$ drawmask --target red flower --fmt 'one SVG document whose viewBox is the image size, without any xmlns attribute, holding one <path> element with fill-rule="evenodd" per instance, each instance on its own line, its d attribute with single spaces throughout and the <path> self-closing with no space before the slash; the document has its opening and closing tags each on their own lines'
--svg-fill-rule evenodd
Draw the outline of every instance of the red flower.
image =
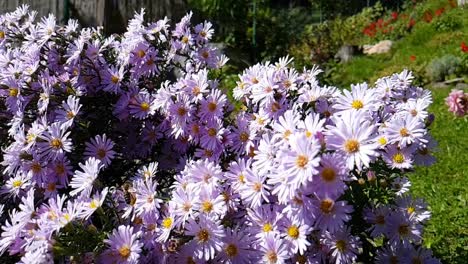
<svg viewBox="0 0 468 264">
<path fill-rule="evenodd" d="M 462 42 L 461 44 L 461 48 L 462 52 L 467 53 L 468 53 L 468 44 L 467 46 L 465 42 Z"/>
<path fill-rule="evenodd" d="M 410 57 L 410 61 L 415 61 L 416 60 L 416 56 L 415 55 L 411 55 Z"/>
<path fill-rule="evenodd" d="M 457 3 L 457 2 L 453 0 L 449 0 L 449 3 L 452 8 L 456 8 L 458 4 Z"/>
<path fill-rule="evenodd" d="M 438 16 L 442 15 L 445 11 L 445 8 L 441 7 L 443 8 L 440 8 L 435 11 L 435 15 Z"/>
<path fill-rule="evenodd" d="M 430 23 L 431 22 L 433 18 L 432 13 L 431 11 L 426 11 L 424 14 L 424 20 L 428 23 Z"/>
<path fill-rule="evenodd" d="M 412 28 L 416 23 L 416 20 L 412 19 L 414 18 L 411 18 L 408 24 L 408 28 Z"/>
<path fill-rule="evenodd" d="M 393 20 L 397 20 L 398 18 L 398 13 L 396 12 L 392 12 L 391 17 L 392 15 Z"/>
</svg>

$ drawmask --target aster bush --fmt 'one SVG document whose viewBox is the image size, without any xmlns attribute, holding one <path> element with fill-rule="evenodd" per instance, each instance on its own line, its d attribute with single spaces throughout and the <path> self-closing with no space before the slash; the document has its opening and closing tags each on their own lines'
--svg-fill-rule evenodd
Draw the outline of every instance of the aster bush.
<svg viewBox="0 0 468 264">
<path fill-rule="evenodd" d="M 35 22 L 35 13 L 24 6 L 0 17 L 0 105 L 2 157 L 0 262 L 41 263 L 57 262 L 116 263 L 350 263 L 358 261 L 366 263 L 440 263 L 421 244 L 422 227 L 430 216 L 424 202 L 409 195 L 410 182 L 404 175 L 416 165 L 431 165 L 434 161 L 431 152 L 436 144 L 427 131 L 434 117 L 426 111 L 432 100 L 430 91 L 412 85 L 413 74 L 406 71 L 379 79 L 374 85 L 358 84 L 344 91 L 317 83 L 318 67 L 296 71 L 288 57 L 252 66 L 239 75 L 233 96 L 243 106 L 236 110 L 219 87 L 217 78 L 227 59 L 209 43 L 214 31 L 209 22 L 191 26 L 189 13 L 173 27 L 164 19 L 154 23 L 144 23 L 143 12 L 134 15 L 125 34 L 104 37 L 99 29 L 80 29 L 74 20 L 63 26 L 57 26 L 53 15 Z"/>
</svg>

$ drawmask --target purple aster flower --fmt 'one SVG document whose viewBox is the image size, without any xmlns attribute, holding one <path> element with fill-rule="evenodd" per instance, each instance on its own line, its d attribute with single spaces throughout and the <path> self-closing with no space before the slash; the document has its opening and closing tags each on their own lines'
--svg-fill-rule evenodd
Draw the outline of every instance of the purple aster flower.
<svg viewBox="0 0 468 264">
<path fill-rule="evenodd" d="M 281 212 L 281 207 L 276 205 L 265 204 L 254 210 L 250 208 L 246 208 L 251 225 L 250 232 L 255 235 L 255 237 L 263 239 L 270 234 L 279 235 L 279 222 L 282 216 L 280 212 Z"/>
<path fill-rule="evenodd" d="M 217 221 L 203 215 L 200 215 L 198 223 L 193 219 L 189 219 L 189 222 L 186 228 L 188 230 L 184 233 L 190 236 L 194 236 L 194 240 L 196 243 L 196 247 L 194 248 L 194 252 L 195 256 L 199 259 L 203 259 L 207 261 L 214 258 L 216 253 L 221 251 L 224 244 L 222 239 L 225 235 L 222 227 Z"/>
<path fill-rule="evenodd" d="M 287 246 L 285 242 L 272 234 L 268 234 L 265 238 L 264 242 L 260 244 L 260 250 L 262 253 L 262 262 L 270 264 L 282 264 L 286 263 L 286 260 L 290 258 L 290 254 L 288 252 Z"/>
<path fill-rule="evenodd" d="M 434 264 L 439 264 L 442 262 L 432 256 L 432 251 L 429 249 L 424 248 L 421 246 L 417 246 L 419 247 L 411 247 L 411 249 L 406 254 L 402 255 L 402 259 L 401 263 L 415 263 Z"/>
<path fill-rule="evenodd" d="M 406 169 L 413 167 L 413 157 L 412 152 L 413 154 L 413 149 L 409 147 L 405 147 L 401 148 L 395 145 L 389 145 L 387 146 L 387 150 L 384 154 L 383 152 L 383 157 L 385 161 L 391 168 Z"/>
<path fill-rule="evenodd" d="M 240 229 L 235 229 L 227 228 L 225 237 L 222 238 L 224 244 L 221 253 L 220 251 L 216 260 L 218 263 L 239 264 L 247 263 L 251 263 L 256 260 L 254 252 L 252 247 L 253 241 L 249 233 L 244 230 Z"/>
<path fill-rule="evenodd" d="M 414 117 L 410 114 L 404 114 L 402 115 L 395 115 L 392 120 L 390 120 L 385 130 L 387 136 L 390 144 L 397 143 L 401 147 L 405 147 L 415 142 L 416 143 L 420 142 L 427 143 L 427 141 L 423 138 L 426 133 L 426 129 L 424 127 L 424 123 L 418 118 Z"/>
<path fill-rule="evenodd" d="M 86 142 L 86 149 L 84 153 L 85 157 L 93 157 L 101 161 L 101 163 L 105 168 L 110 164 L 116 153 L 113 149 L 114 144 L 111 140 L 106 137 L 106 134 L 98 135 L 90 140 L 90 142 Z"/>
<path fill-rule="evenodd" d="M 280 117 L 279 117 L 278 121 L 273 124 L 273 128 L 275 132 L 274 139 L 279 138 L 287 141 L 292 134 L 296 132 L 299 121 L 299 116 L 297 112 L 293 110 L 288 110 Z"/>
<path fill-rule="evenodd" d="M 402 263 L 403 258 L 402 257 L 403 254 L 407 254 L 408 252 L 406 249 L 397 247 L 393 245 L 388 245 L 382 249 L 377 250 L 376 254 L 375 263 L 378 264 L 385 264 Z"/>
<path fill-rule="evenodd" d="M 142 243 L 138 239 L 140 232 L 135 233 L 133 227 L 121 225 L 116 230 L 115 228 L 109 238 L 104 240 L 105 243 L 109 245 L 109 247 L 102 256 L 102 261 L 108 263 L 138 263 L 142 249 Z"/>
<path fill-rule="evenodd" d="M 407 212 L 410 216 L 411 217 L 415 219 L 416 221 L 423 222 L 427 221 L 431 216 L 431 214 L 427 209 L 427 204 L 421 199 L 415 199 L 410 195 L 405 195 L 396 198 L 395 203 L 397 207 L 397 209 L 403 212 Z"/>
<path fill-rule="evenodd" d="M 214 217 L 218 216 L 221 217 L 225 215 L 226 209 L 224 199 L 218 190 L 214 189 L 208 189 L 202 188 L 199 194 L 199 197 L 195 203 L 195 207 L 200 213 L 208 215 Z"/>
<path fill-rule="evenodd" d="M 83 209 L 79 217 L 85 219 L 85 220 L 89 218 L 96 210 L 102 206 L 107 195 L 108 191 L 108 187 L 105 187 L 99 194 L 99 192 L 94 194 L 91 199 L 90 199 L 84 203 Z"/>
<path fill-rule="evenodd" d="M 323 195 L 327 194 L 334 195 L 340 195 L 345 191 L 347 187 L 344 181 L 349 180 L 348 172 L 349 173 L 343 158 L 340 154 L 336 153 L 331 154 L 327 153 L 321 156 L 320 162 L 320 166 L 318 168 L 318 174 L 314 176 L 313 183 L 311 187 L 313 191 L 319 195 Z"/>
<path fill-rule="evenodd" d="M 225 176 L 228 180 L 230 182 L 230 186 L 236 191 L 239 191 L 242 186 L 246 183 L 246 178 L 248 177 L 252 178 L 254 177 L 253 172 L 250 168 L 251 160 L 239 159 L 238 161 L 234 161 L 230 163 L 229 169 L 225 174 Z"/>
<path fill-rule="evenodd" d="M 160 207 L 160 203 L 162 203 L 161 199 L 156 198 L 157 192 L 157 187 L 158 183 L 152 178 L 148 178 L 144 180 L 142 179 L 134 181 L 134 187 L 136 195 L 135 208 L 135 213 L 139 216 L 146 214 L 159 214 L 158 209 Z"/>
<path fill-rule="evenodd" d="M 368 167 L 373 157 L 377 155 L 376 151 L 377 145 L 375 142 L 374 133 L 375 127 L 366 120 L 362 111 L 355 112 L 353 111 L 346 111 L 338 117 L 333 118 L 335 125 L 333 126 L 328 126 L 325 139 L 328 148 L 339 151 L 346 159 L 347 167 L 352 170 L 355 166 L 360 170 L 363 166 Z"/>
<path fill-rule="evenodd" d="M 311 244 L 307 239 L 308 235 L 313 229 L 303 222 L 298 219 L 300 218 L 292 216 L 294 217 L 284 217 L 281 222 L 282 232 L 282 236 L 286 242 L 288 246 L 290 253 L 297 253 L 304 254 L 307 249 Z"/>
<path fill-rule="evenodd" d="M 80 163 L 79 165 L 82 171 L 75 171 L 75 174 L 71 180 L 70 185 L 73 189 L 70 193 L 70 195 L 74 196 L 81 192 L 81 197 L 88 197 L 92 191 L 94 182 L 95 181 L 102 166 L 99 160 L 94 158 L 95 157 L 91 157 L 86 160 L 85 164 Z"/>
<path fill-rule="evenodd" d="M 201 101 L 201 111 L 199 115 L 202 120 L 209 120 L 214 118 L 221 117 L 223 114 L 223 108 L 225 105 L 227 100 L 225 95 L 221 93 L 221 91 L 217 89 L 215 89 L 211 91 L 210 95 L 207 96 L 207 98 Z"/>
<path fill-rule="evenodd" d="M 348 110 L 361 111 L 365 112 L 374 110 L 379 107 L 377 103 L 378 101 L 375 95 L 375 89 L 369 89 L 366 83 L 361 83 L 363 84 L 351 85 L 351 91 L 343 90 L 343 95 L 340 94 L 336 99 L 335 103 L 334 108 L 343 111 Z"/>
<path fill-rule="evenodd" d="M 66 130 L 62 128 L 60 123 L 56 122 L 51 125 L 40 137 L 44 142 L 37 143 L 40 148 L 41 154 L 50 160 L 54 159 L 58 156 L 62 155 L 66 152 L 71 152 L 72 148 L 72 144 L 70 139 L 68 137 L 70 134 L 70 132 L 66 132 Z"/>
<path fill-rule="evenodd" d="M 154 114 L 156 110 L 156 106 L 152 97 L 148 92 L 143 92 L 139 93 L 135 96 L 130 104 L 130 114 L 134 115 L 136 118 L 140 119 L 144 119 L 151 115 L 155 115 Z"/>
<path fill-rule="evenodd" d="M 353 206 L 348 205 L 346 201 L 337 201 L 329 196 L 324 196 L 313 202 L 316 208 L 316 212 L 317 218 L 315 223 L 315 227 L 332 232 L 342 229 L 345 223 L 352 219 L 350 215 L 353 211 Z"/>
<path fill-rule="evenodd" d="M 214 150 L 218 148 L 222 144 L 222 140 L 225 129 L 223 126 L 222 121 L 218 119 L 219 120 L 214 120 L 210 121 L 202 131 L 200 142 L 200 145 L 204 148 L 211 149 L 209 150 Z"/>
<path fill-rule="evenodd" d="M 351 235 L 348 227 L 332 233 L 327 231 L 322 234 L 321 242 L 330 248 L 331 258 L 335 263 L 344 263 L 342 264 L 354 263 L 361 247 L 361 243 L 359 237 Z"/>
<path fill-rule="evenodd" d="M 374 237 L 378 237 L 386 234 L 388 217 L 391 211 L 389 207 L 385 206 L 378 206 L 380 207 L 372 208 L 365 208 L 363 217 L 366 222 L 372 225 L 372 226 L 367 230 L 371 232 L 371 236 Z"/>
<path fill-rule="evenodd" d="M 258 174 L 246 174 L 245 183 L 240 189 L 239 193 L 243 201 L 248 205 L 253 208 L 257 208 L 257 207 L 261 206 L 264 201 L 269 202 L 268 196 L 270 195 L 268 190 L 272 187 L 265 183 L 266 176 L 261 176 Z"/>
<path fill-rule="evenodd" d="M 417 221 L 416 219 L 406 212 L 397 211 L 390 214 L 388 218 L 387 232 L 387 236 L 389 239 L 391 244 L 396 245 L 400 245 L 406 248 L 410 247 L 411 243 L 414 242 L 418 243 L 421 241 L 422 227 Z"/>
<path fill-rule="evenodd" d="M 121 88 L 122 83 L 124 76 L 124 68 L 122 67 L 118 68 L 114 66 L 110 66 L 110 67 L 103 71 L 102 78 L 103 76 L 102 84 L 103 82 L 103 90 L 106 91 L 114 93 L 119 93 Z"/>
</svg>

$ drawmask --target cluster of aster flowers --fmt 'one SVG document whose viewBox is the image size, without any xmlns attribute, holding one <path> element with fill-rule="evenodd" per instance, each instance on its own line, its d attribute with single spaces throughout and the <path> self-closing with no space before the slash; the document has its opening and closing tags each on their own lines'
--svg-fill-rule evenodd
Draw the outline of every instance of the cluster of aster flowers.
<svg viewBox="0 0 468 264">
<path fill-rule="evenodd" d="M 458 117 L 462 117 L 465 116 L 468 112 L 468 93 L 461 90 L 455 89 L 453 89 L 445 100 L 446 104 L 449 108 L 448 110 Z"/>
<path fill-rule="evenodd" d="M 421 244 L 422 225 L 431 216 L 423 201 L 413 198 L 407 193 L 411 184 L 404 175 L 416 165 L 429 165 L 435 161 L 431 154 L 436 144 L 427 131 L 434 117 L 426 111 L 432 100 L 429 91 L 411 85 L 412 75 L 407 71 L 378 80 L 373 88 L 364 83 L 342 91 L 334 87 L 321 86 L 317 79 L 318 67 L 300 72 L 291 67 L 291 60 L 286 57 L 273 64 L 268 62 L 250 67 L 241 74 L 232 95 L 243 105 L 238 110 L 230 103 L 213 77 L 228 60 L 209 42 L 214 32 L 209 22 L 191 26 L 191 13 L 171 28 L 167 19 L 145 24 L 143 11 L 130 20 L 126 34 L 104 37 L 99 29 L 80 29 L 73 19 L 65 26 L 57 26 L 53 15 L 35 22 L 35 13 L 24 6 L 0 17 L 0 120 L 2 152 L 0 190 L 1 207 L 0 260 L 23 263 L 81 262 L 91 263 L 352 263 L 356 261 L 384 263 L 439 263 Z"/>
</svg>

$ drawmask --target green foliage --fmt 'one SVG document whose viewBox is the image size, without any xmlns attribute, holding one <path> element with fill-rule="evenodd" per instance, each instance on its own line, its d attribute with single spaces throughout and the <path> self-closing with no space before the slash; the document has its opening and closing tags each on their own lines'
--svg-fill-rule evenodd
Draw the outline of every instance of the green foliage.
<svg viewBox="0 0 468 264">
<path fill-rule="evenodd" d="M 442 57 L 433 59 L 427 67 L 426 72 L 429 78 L 434 81 L 442 81 L 451 76 L 455 75 L 461 71 L 461 59 L 453 55 L 449 54 Z"/>
<path fill-rule="evenodd" d="M 468 194 L 468 185 L 464 183 L 468 177 L 468 161 L 466 151 L 468 147 L 468 140 L 466 140 L 466 132 L 468 128 L 468 119 L 455 118 L 452 113 L 448 112 L 444 100 L 450 92 L 451 88 L 445 89 L 432 89 L 434 101 L 429 110 L 437 114 L 435 121 L 432 125 L 431 133 L 438 142 L 438 150 L 435 154 L 438 162 L 429 168 L 416 168 L 415 172 L 411 174 L 412 188 L 413 195 L 424 198 L 428 204 L 432 213 L 432 217 L 427 224 L 423 236 L 426 246 L 432 249 L 437 257 L 441 258 L 442 263 L 465 263 L 468 258 L 468 212 L 467 208 Z"/>
<path fill-rule="evenodd" d="M 436 30 L 440 32 L 453 31 L 457 29 L 459 29 L 462 24 L 462 20 L 457 16 L 452 16 L 444 15 L 446 16 L 442 16 L 434 21 L 434 26 Z"/>
</svg>

